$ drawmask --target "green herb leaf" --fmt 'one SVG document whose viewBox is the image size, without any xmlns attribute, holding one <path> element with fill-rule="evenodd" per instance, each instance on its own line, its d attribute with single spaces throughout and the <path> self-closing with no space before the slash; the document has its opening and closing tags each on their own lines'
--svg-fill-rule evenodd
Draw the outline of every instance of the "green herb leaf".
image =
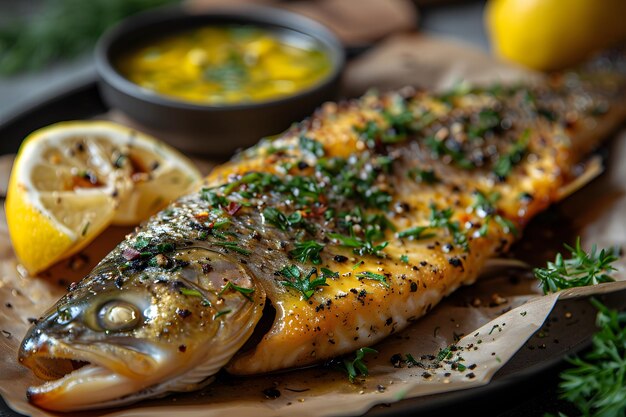
<svg viewBox="0 0 626 417">
<path fill-rule="evenodd" d="M 314 293 L 316 288 L 322 286 L 329 286 L 326 282 L 327 276 L 323 274 L 319 276 L 316 268 L 312 268 L 306 276 L 304 276 L 298 267 L 294 265 L 286 266 L 278 272 L 281 275 L 287 279 L 280 282 L 282 285 L 296 289 L 301 293 L 305 300 L 308 300 Z M 311 279 L 315 274 L 316 278 L 312 280 Z"/>
<path fill-rule="evenodd" d="M 592 303 L 598 310 L 596 322 L 599 329 L 592 339 L 592 349 L 581 357 L 575 357 L 568 360 L 573 367 L 561 372 L 560 396 L 577 407 L 582 416 L 622 417 L 626 414 L 626 350 L 626 312 L 621 312 L 608 308 L 593 298 Z"/>
<path fill-rule="evenodd" d="M 512 146 L 506 154 L 501 155 L 494 165 L 493 171 L 498 177 L 503 179 L 506 178 L 515 165 L 520 162 L 527 151 L 530 137 L 530 130 L 527 129 L 521 136 Z"/>
<path fill-rule="evenodd" d="M 189 296 L 198 297 L 202 299 L 202 304 L 205 306 L 211 306 L 211 303 L 198 289 L 185 287 L 179 287 L 179 292 L 184 295 Z"/>
<path fill-rule="evenodd" d="M 228 314 L 232 312 L 232 310 L 228 309 L 226 310 L 219 311 L 214 315 L 213 319 L 216 319 L 224 315 Z"/>
<path fill-rule="evenodd" d="M 372 348 L 364 347 L 357 350 L 353 359 L 344 358 L 343 363 L 350 382 L 354 383 L 355 379 L 358 375 L 368 376 L 369 372 L 367 367 L 363 360 L 366 354 L 375 354 L 379 352 Z"/>
<path fill-rule="evenodd" d="M 353 232 L 351 236 L 347 236 L 335 233 L 329 233 L 328 236 L 338 241 L 341 246 L 352 248 L 354 253 L 362 256 L 369 254 L 375 255 L 379 257 L 383 257 L 382 250 L 388 246 L 388 242 L 387 241 L 377 244 L 373 239 L 377 234 L 375 229 L 370 229 L 366 231 L 364 239 L 354 236 Z"/>
<path fill-rule="evenodd" d="M 289 255 L 300 262 L 305 263 L 309 262 L 309 261 L 315 265 L 319 265 L 321 262 L 320 252 L 324 249 L 324 245 L 311 240 L 295 243 L 295 249 L 290 251 Z"/>
<path fill-rule="evenodd" d="M 251 251 L 240 247 L 238 243 L 237 242 L 223 241 L 215 241 L 211 243 L 214 245 L 223 247 L 227 249 L 232 250 L 246 256 L 250 255 Z"/>
<path fill-rule="evenodd" d="M 229 290 L 233 290 L 238 292 L 242 294 L 244 297 L 250 301 L 253 301 L 252 296 L 251 298 L 250 294 L 254 293 L 255 289 L 253 288 L 247 288 L 238 286 L 234 284 L 230 281 L 228 281 L 226 285 L 224 287 L 217 295 L 221 297 L 223 293 Z"/>
<path fill-rule="evenodd" d="M 611 264 L 618 259 L 614 254 L 612 250 L 603 249 L 598 252 L 596 245 L 593 245 L 591 251 L 588 253 L 581 248 L 580 239 L 579 237 L 574 248 L 568 245 L 564 245 L 571 253 L 571 259 L 563 259 L 563 257 L 559 252 L 554 262 L 547 262 L 547 267 L 534 269 L 535 277 L 540 280 L 544 293 L 556 292 L 560 290 L 568 288 L 586 286 L 615 281 L 608 273 L 616 270 Z"/>
<path fill-rule="evenodd" d="M 380 274 L 371 272 L 369 271 L 363 271 L 365 272 L 360 272 L 356 274 L 356 277 L 360 279 L 369 279 L 381 282 L 385 287 L 389 287 L 389 283 L 388 283 L 386 278 L 385 275 Z"/>
<path fill-rule="evenodd" d="M 430 227 L 426 226 L 416 226 L 418 227 L 413 227 L 400 232 L 397 234 L 399 238 L 409 238 L 417 240 L 429 238 L 435 236 L 435 233 L 429 233 L 423 234 Z"/>
<path fill-rule="evenodd" d="M 141 236 L 137 236 L 134 243 L 133 242 L 133 247 L 138 250 L 141 250 L 145 248 L 149 245 L 150 245 L 151 239 L 147 237 Z"/>
<path fill-rule="evenodd" d="M 425 144 L 431 151 L 436 158 L 440 158 L 446 155 L 452 158 L 457 166 L 463 169 L 472 169 L 476 167 L 473 162 L 467 158 L 460 144 L 452 140 L 439 140 L 434 136 L 430 136 L 425 139 Z"/>
<path fill-rule="evenodd" d="M 286 216 L 279 210 L 275 208 L 271 207 L 266 207 L 262 213 L 266 221 L 273 225 L 281 230 L 285 231 L 289 228 L 289 223 Z"/>
<path fill-rule="evenodd" d="M 302 150 L 307 152 L 318 158 L 324 157 L 325 153 L 323 146 L 320 142 L 314 139 L 309 138 L 303 135 L 299 136 L 299 143 Z"/>
</svg>

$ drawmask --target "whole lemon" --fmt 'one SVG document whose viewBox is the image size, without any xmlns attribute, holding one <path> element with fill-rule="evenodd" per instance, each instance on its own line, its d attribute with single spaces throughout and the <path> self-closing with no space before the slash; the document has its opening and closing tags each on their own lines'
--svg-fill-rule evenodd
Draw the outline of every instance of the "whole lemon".
<svg viewBox="0 0 626 417">
<path fill-rule="evenodd" d="M 555 70 L 573 65 L 589 56 L 593 52 L 609 46 L 626 38 L 626 0 L 489 0 L 485 10 L 485 21 L 493 50 L 501 57 L 537 70 Z"/>
</svg>

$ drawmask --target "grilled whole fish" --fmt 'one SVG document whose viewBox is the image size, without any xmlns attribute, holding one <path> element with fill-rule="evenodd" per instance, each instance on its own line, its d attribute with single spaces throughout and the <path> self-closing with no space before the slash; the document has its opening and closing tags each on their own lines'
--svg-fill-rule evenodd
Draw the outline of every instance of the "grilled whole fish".
<svg viewBox="0 0 626 417">
<path fill-rule="evenodd" d="M 531 217 L 558 199 L 562 189 L 578 177 L 574 167 L 591 148 L 624 118 L 623 76 L 608 77 L 601 66 L 591 70 L 591 76 L 562 75 L 537 86 L 462 88 L 438 95 L 408 89 L 383 95 L 369 94 L 357 100 L 325 104 L 317 113 L 273 140 L 265 140 L 213 171 L 196 191 L 176 201 L 132 233 L 32 327 L 21 345 L 18 360 L 48 382 L 28 389 L 29 401 L 44 408 L 66 411 L 120 405 L 170 392 L 194 390 L 208 383 L 220 368 L 242 376 L 317 363 L 377 342 L 427 313 L 434 305 L 457 288 L 475 281 L 486 260 L 507 250 Z"/>
</svg>

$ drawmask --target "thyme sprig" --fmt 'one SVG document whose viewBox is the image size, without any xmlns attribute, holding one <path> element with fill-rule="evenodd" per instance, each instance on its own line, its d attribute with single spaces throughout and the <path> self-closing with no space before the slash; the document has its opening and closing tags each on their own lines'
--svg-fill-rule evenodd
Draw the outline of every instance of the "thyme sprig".
<svg viewBox="0 0 626 417">
<path fill-rule="evenodd" d="M 547 262 L 546 268 L 535 268 L 533 272 L 536 278 L 540 280 L 544 293 L 556 292 L 560 290 L 568 288 L 586 286 L 615 281 L 608 273 L 616 270 L 611 264 L 618 259 L 613 250 L 602 249 L 599 252 L 594 244 L 589 254 L 582 249 L 579 236 L 574 247 L 564 244 L 565 248 L 570 251 L 571 258 L 565 260 L 560 252 L 557 254 L 554 262 Z"/>
</svg>

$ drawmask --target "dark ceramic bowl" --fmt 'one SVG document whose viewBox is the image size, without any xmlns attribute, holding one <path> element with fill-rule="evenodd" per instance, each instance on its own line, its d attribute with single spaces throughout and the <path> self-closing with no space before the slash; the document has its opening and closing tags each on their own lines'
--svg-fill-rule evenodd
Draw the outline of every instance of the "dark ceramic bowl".
<svg viewBox="0 0 626 417">
<path fill-rule="evenodd" d="M 128 18 L 102 36 L 96 47 L 96 66 L 100 81 L 100 90 L 105 102 L 157 136 L 188 152 L 207 155 L 226 155 L 238 148 L 250 146 L 263 137 L 279 133 L 310 114 L 322 103 L 336 98 L 345 59 L 343 47 L 339 41 L 328 29 L 314 21 L 294 13 L 268 7 L 246 6 L 237 8 L 219 9 L 200 14 L 191 13 L 179 8 L 170 8 L 151 11 Z M 137 44 L 158 37 L 201 26 L 243 24 L 257 26 L 268 29 L 281 36 L 300 37 L 315 41 L 330 57 L 332 68 L 327 76 L 311 87 L 286 97 L 268 101 L 251 103 L 212 105 L 197 104 L 165 96 L 143 88 L 128 80 L 119 73 L 114 64 L 120 55 Z"/>
</svg>

